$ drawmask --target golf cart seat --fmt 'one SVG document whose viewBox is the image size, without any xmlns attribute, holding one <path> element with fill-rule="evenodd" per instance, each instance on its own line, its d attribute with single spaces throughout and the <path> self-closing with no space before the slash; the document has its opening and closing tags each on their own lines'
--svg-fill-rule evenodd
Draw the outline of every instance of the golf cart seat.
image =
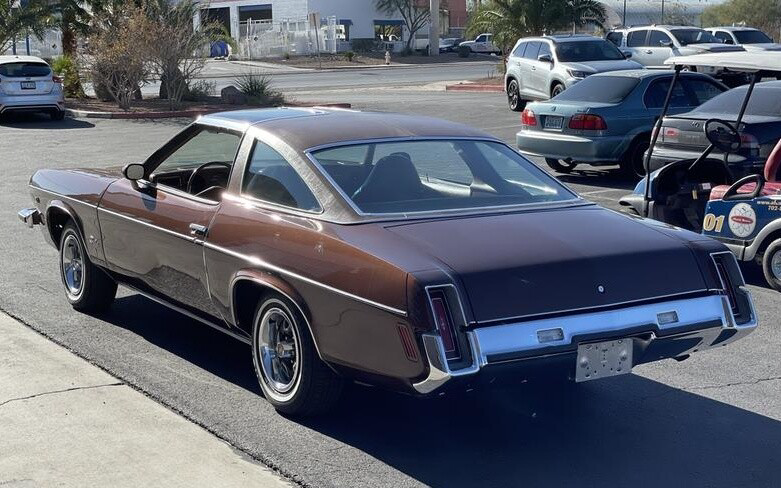
<svg viewBox="0 0 781 488">
<path fill-rule="evenodd" d="M 781 138 L 766 161 L 764 169 L 764 177 L 766 182 L 760 193 L 761 196 L 781 194 L 781 179 L 779 173 L 781 169 Z M 721 200 L 731 185 L 720 185 L 714 187 L 710 193 L 709 200 Z M 736 190 L 738 194 L 752 194 L 756 188 L 756 183 L 747 183 Z"/>
</svg>

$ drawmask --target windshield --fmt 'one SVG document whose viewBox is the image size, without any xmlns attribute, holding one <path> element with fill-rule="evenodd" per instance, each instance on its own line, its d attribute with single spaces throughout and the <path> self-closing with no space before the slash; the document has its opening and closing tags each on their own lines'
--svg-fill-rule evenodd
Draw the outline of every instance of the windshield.
<svg viewBox="0 0 781 488">
<path fill-rule="evenodd" d="M 610 103 L 618 103 L 624 100 L 629 93 L 639 84 L 640 79 L 628 76 L 591 76 L 575 84 L 555 97 L 555 101 L 572 101 L 587 102 Z"/>
<path fill-rule="evenodd" d="M 604 40 L 594 40 L 590 41 L 566 42 L 556 44 L 556 52 L 558 61 L 563 62 L 579 62 L 609 60 L 621 60 L 625 57 L 617 47 L 613 44 Z"/>
<path fill-rule="evenodd" d="M 750 116 L 768 116 L 781 118 L 781 82 L 774 81 L 757 84 L 750 98 L 745 115 Z M 728 91 L 709 100 L 690 113 L 695 114 L 714 114 L 724 119 L 735 120 L 739 112 L 747 91 L 747 86 L 742 86 Z"/>
<path fill-rule="evenodd" d="M 711 34 L 701 29 L 675 29 L 671 31 L 680 44 L 684 46 L 690 44 L 713 43 L 721 43 L 721 40 L 720 40 Z"/>
<path fill-rule="evenodd" d="M 14 62 L 10 63 L 0 64 L 0 76 L 17 78 L 40 77 L 47 76 L 52 72 L 46 63 L 40 62 Z"/>
<path fill-rule="evenodd" d="M 763 32 L 756 30 L 746 30 L 744 31 L 737 31 L 733 32 L 733 33 L 739 44 L 752 44 L 771 43 L 774 41 Z"/>
<path fill-rule="evenodd" d="M 380 214 L 420 212 L 480 208 L 570 200 L 577 197 L 539 168 L 505 145 L 497 142 L 474 140 L 405 140 L 394 142 L 372 143 L 344 146 L 316 151 L 312 155 L 341 190 L 362 213 Z"/>
</svg>

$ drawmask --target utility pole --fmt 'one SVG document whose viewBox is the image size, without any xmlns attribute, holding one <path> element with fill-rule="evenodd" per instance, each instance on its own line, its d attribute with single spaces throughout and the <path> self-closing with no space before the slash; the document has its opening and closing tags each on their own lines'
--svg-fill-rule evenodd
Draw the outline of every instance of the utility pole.
<svg viewBox="0 0 781 488">
<path fill-rule="evenodd" d="M 664 0 L 662 0 L 661 5 L 661 24 L 663 24 L 665 23 L 664 10 Z"/>
<path fill-rule="evenodd" d="M 430 0 L 430 10 L 429 33 L 429 56 L 439 56 L 440 25 L 440 13 L 439 15 L 440 0 Z"/>
<path fill-rule="evenodd" d="M 624 0 L 623 5 L 623 18 L 622 23 L 623 27 L 627 27 L 626 21 L 627 5 L 627 0 Z"/>
</svg>

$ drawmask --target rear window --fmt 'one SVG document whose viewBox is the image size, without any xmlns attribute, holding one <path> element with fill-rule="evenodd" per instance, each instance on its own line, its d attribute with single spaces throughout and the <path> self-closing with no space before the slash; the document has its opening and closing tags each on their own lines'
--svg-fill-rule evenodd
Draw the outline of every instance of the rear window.
<svg viewBox="0 0 781 488">
<path fill-rule="evenodd" d="M 606 60 L 623 60 L 624 56 L 618 48 L 613 44 L 604 40 L 595 40 L 591 41 L 564 42 L 556 44 L 556 49 L 557 57 L 560 62 L 582 62 Z"/>
<path fill-rule="evenodd" d="M 748 104 L 746 115 L 770 116 L 781 118 L 781 82 L 769 82 L 757 84 Z M 721 118 L 736 119 L 747 91 L 747 86 L 742 86 L 723 93 L 715 97 L 701 105 L 693 111 L 697 113 L 718 114 Z"/>
<path fill-rule="evenodd" d="M 641 81 L 637 78 L 625 76 L 593 76 L 580 81 L 558 95 L 555 99 L 557 101 L 573 101 L 607 103 L 618 103 L 624 100 Z"/>
<path fill-rule="evenodd" d="M 0 76 L 15 78 L 40 77 L 47 76 L 51 73 L 51 69 L 46 63 L 40 62 L 14 62 L 10 63 L 0 64 Z"/>
<path fill-rule="evenodd" d="M 314 151 L 312 155 L 345 195 L 361 212 L 375 214 L 395 214 L 447 210 L 458 210 L 571 200 L 577 197 L 553 178 L 504 144 L 489 141 L 460 140 L 408 140 L 354 145 L 352 151 L 345 151 L 343 147 Z M 358 165 L 355 154 L 372 155 L 370 160 Z M 351 161 L 342 161 L 342 157 L 350 155 Z"/>
</svg>

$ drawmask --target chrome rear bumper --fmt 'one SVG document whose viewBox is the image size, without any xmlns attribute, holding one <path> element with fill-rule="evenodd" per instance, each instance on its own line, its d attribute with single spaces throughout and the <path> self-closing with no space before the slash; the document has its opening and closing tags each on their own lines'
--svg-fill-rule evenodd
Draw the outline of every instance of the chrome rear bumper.
<svg viewBox="0 0 781 488">
<path fill-rule="evenodd" d="M 17 214 L 20 220 L 26 224 L 29 228 L 42 223 L 41 212 L 36 208 L 27 208 L 20 210 Z"/>
<path fill-rule="evenodd" d="M 448 366 L 442 341 L 438 335 L 424 334 L 422 338 L 429 365 L 429 374 L 423 381 L 413 384 L 414 389 L 421 394 L 431 393 L 452 379 L 476 374 L 482 369 L 495 364 L 504 364 L 515 361 L 532 361 L 557 355 L 575 353 L 578 343 L 631 337 L 640 353 L 635 357 L 634 365 L 668 358 L 680 358 L 696 352 L 729 344 L 749 334 L 757 325 L 757 318 L 749 292 L 744 286 L 738 291 L 746 295 L 751 306 L 750 321 L 736 325 L 727 296 L 723 295 L 711 295 L 694 298 L 661 302 L 617 309 L 501 325 L 476 328 L 467 333 L 473 360 L 471 366 L 453 371 Z M 673 314 L 677 320 L 669 321 Z M 572 364 L 574 377 L 575 360 Z"/>
</svg>

